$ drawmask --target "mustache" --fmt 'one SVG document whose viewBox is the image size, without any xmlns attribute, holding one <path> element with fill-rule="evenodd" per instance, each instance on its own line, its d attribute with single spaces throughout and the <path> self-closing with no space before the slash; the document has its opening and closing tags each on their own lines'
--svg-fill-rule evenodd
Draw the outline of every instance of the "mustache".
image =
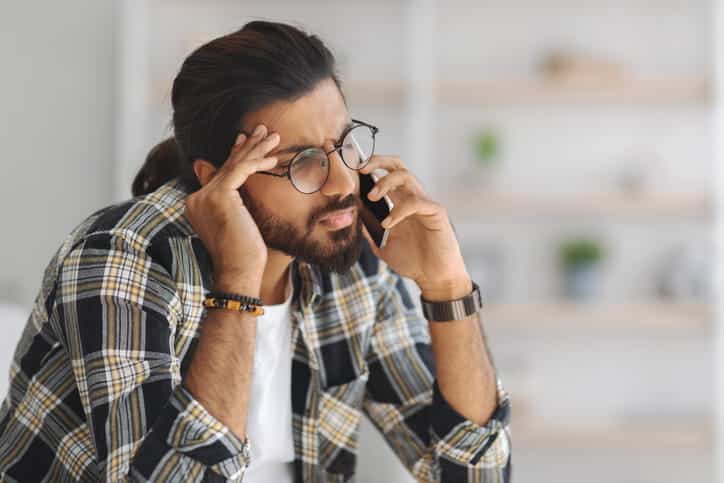
<svg viewBox="0 0 724 483">
<path fill-rule="evenodd" d="M 316 221 L 329 214 L 333 212 L 350 208 L 359 205 L 360 201 L 358 197 L 353 194 L 342 200 L 332 203 L 325 208 L 325 210 L 319 213 L 314 217 Z"/>
</svg>

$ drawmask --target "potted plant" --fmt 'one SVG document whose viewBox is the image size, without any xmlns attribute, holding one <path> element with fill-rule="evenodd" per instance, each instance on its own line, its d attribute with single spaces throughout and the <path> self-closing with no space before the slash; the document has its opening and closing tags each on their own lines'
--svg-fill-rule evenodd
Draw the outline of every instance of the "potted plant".
<svg viewBox="0 0 724 483">
<path fill-rule="evenodd" d="M 474 190 L 478 189 L 482 186 L 488 185 L 500 160 L 501 140 L 497 130 L 491 127 L 477 129 L 472 135 L 470 139 L 470 152 L 472 156 L 470 161 L 459 174 L 459 180 L 460 184 Z"/>
<path fill-rule="evenodd" d="M 564 294 L 569 298 L 580 301 L 588 300 L 597 295 L 600 278 L 600 263 L 603 257 L 603 250 L 599 242 L 592 239 L 581 238 L 573 239 L 560 243 L 559 256 L 563 273 L 564 285 Z"/>
<path fill-rule="evenodd" d="M 496 163 L 500 152 L 500 144 L 499 135 L 491 128 L 478 131 L 474 137 L 475 141 L 474 149 L 479 166 L 489 168 Z"/>
</svg>

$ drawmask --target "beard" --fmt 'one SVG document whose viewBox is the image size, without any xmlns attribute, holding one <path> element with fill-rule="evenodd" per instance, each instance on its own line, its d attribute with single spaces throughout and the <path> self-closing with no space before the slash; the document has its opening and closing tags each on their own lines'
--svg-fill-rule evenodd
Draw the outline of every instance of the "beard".
<svg viewBox="0 0 724 483">
<path fill-rule="evenodd" d="M 320 240 L 313 238 L 314 229 L 318 223 L 320 218 L 333 211 L 360 205 L 357 196 L 351 195 L 344 200 L 336 202 L 326 208 L 324 212 L 309 217 L 305 230 L 301 230 L 271 214 L 251 197 L 242 186 L 238 190 L 247 209 L 257 225 L 267 247 L 284 253 L 301 261 L 317 266 L 324 272 L 342 273 L 348 271 L 359 259 L 362 248 L 362 221 L 360 216 L 356 216 L 355 222 L 344 228 L 332 231 L 324 230 L 326 240 Z"/>
</svg>

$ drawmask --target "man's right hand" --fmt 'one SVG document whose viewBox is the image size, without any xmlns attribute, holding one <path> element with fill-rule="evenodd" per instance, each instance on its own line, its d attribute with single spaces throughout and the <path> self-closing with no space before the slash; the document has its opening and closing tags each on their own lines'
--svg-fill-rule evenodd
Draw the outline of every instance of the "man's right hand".
<svg viewBox="0 0 724 483">
<path fill-rule="evenodd" d="M 238 190 L 250 175 L 258 171 L 271 169 L 277 164 L 277 157 L 265 157 L 268 153 L 278 145 L 280 138 L 278 133 L 268 134 L 265 126 L 259 124 L 249 139 L 243 134 L 239 134 L 229 156 L 222 166 L 217 170 L 201 189 L 189 195 L 185 203 L 185 215 L 211 255 L 216 279 L 235 280 L 239 281 L 252 279 L 251 286 L 247 287 L 246 295 L 259 296 L 260 285 L 267 259 L 267 248 L 259 229 L 243 202 Z"/>
</svg>

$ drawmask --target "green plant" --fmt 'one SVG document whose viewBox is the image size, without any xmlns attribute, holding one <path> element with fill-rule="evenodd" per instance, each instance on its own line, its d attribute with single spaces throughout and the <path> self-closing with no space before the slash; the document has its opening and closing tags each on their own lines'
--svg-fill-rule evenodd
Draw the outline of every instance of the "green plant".
<svg viewBox="0 0 724 483">
<path fill-rule="evenodd" d="M 497 159 L 500 149 L 499 135 L 491 129 L 480 130 L 475 136 L 474 141 L 474 150 L 476 158 L 481 165 L 492 165 Z"/>
<path fill-rule="evenodd" d="M 584 265 L 589 265 L 600 261 L 603 257 L 603 250 L 599 242 L 591 239 L 574 239 L 562 243 L 560 247 L 559 254 L 561 263 L 565 269 L 578 267 Z"/>
</svg>

